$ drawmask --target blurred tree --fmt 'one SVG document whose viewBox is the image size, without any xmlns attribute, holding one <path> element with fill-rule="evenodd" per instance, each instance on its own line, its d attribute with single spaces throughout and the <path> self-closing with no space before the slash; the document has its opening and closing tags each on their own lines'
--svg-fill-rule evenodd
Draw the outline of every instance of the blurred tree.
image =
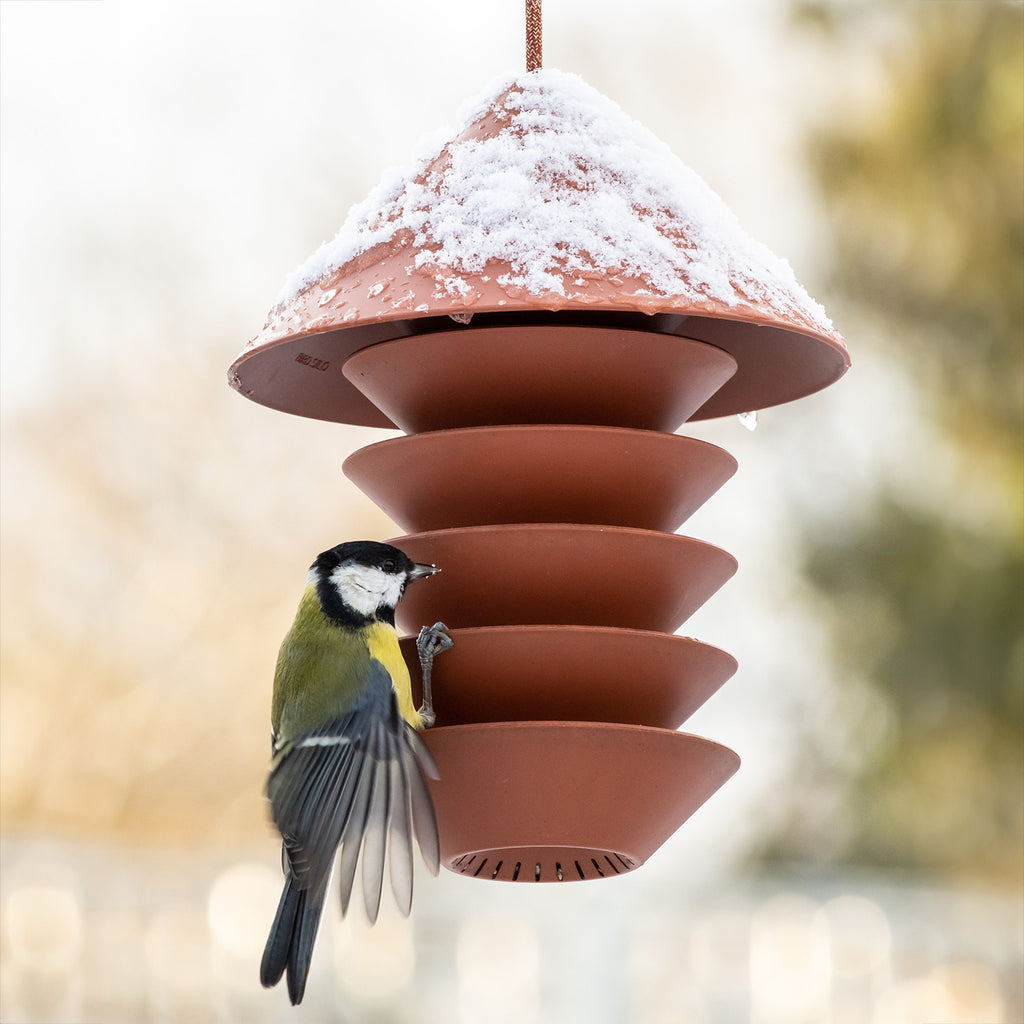
<svg viewBox="0 0 1024 1024">
<path fill-rule="evenodd" d="M 1020 881 L 1021 864 L 1024 695 L 1024 540 L 1022 536 L 1021 429 L 1024 418 L 1021 348 L 1024 321 L 1024 7 L 1015 3 L 931 3 L 894 7 L 882 4 L 804 4 L 795 8 L 799 23 L 827 33 L 841 56 L 887 21 L 882 95 L 862 117 L 843 118 L 811 139 L 811 166 L 822 189 L 836 239 L 833 290 L 863 312 L 861 323 L 878 325 L 879 354 L 918 383 L 953 482 L 924 494 L 895 479 L 882 483 L 862 516 L 848 528 L 812 534 L 806 552 L 806 575 L 831 608 L 830 622 L 840 686 L 866 686 L 876 708 L 870 751 L 848 779 L 835 853 L 843 859 Z M 807 837 L 795 812 L 773 854 L 791 857 Z M 867 329 L 856 345 L 872 343 Z"/>
</svg>

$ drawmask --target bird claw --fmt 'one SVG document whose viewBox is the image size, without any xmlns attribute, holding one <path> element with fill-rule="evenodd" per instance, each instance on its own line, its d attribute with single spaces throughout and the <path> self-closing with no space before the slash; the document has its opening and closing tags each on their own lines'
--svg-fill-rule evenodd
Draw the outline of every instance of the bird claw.
<svg viewBox="0 0 1024 1024">
<path fill-rule="evenodd" d="M 437 719 L 432 706 L 431 677 L 433 660 L 436 655 L 451 648 L 454 642 L 446 631 L 448 627 L 442 622 L 437 622 L 433 626 L 421 628 L 416 644 L 422 672 L 422 681 L 423 699 L 419 714 L 424 728 L 430 728 Z"/>
<path fill-rule="evenodd" d="M 417 649 L 422 665 L 428 664 L 436 654 L 451 648 L 454 642 L 446 631 L 448 627 L 442 622 L 437 622 L 432 627 L 422 626 L 416 642 Z"/>
</svg>

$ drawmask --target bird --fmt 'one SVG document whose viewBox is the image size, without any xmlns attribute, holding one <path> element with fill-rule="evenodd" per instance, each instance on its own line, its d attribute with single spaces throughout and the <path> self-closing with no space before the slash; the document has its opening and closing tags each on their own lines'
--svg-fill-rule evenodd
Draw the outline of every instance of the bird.
<svg viewBox="0 0 1024 1024">
<path fill-rule="evenodd" d="M 286 973 L 291 1004 L 301 1003 L 337 851 L 342 916 L 347 912 L 361 850 L 363 899 L 370 922 L 377 920 L 387 859 L 393 894 L 400 911 L 407 916 L 412 903 L 414 837 L 428 869 L 436 876 L 440 860 L 437 824 L 426 778 L 437 778 L 437 770 L 417 730 L 434 723 L 428 682 L 432 655 L 452 645 L 443 622 L 422 629 L 417 644 L 425 675 L 423 708 L 414 707 L 409 673 L 400 649 L 394 622 L 395 608 L 409 582 L 438 573 L 437 566 L 417 563 L 392 545 L 372 541 L 350 541 L 320 553 L 310 567 L 295 619 L 280 647 L 275 670 L 271 711 L 272 753 L 266 788 L 271 816 L 281 836 L 284 886 L 260 966 L 261 985 L 273 988 Z"/>
</svg>

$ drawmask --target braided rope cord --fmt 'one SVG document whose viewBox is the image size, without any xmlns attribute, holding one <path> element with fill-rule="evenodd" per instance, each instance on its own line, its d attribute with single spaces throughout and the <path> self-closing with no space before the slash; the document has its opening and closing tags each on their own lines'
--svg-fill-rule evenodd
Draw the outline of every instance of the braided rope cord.
<svg viewBox="0 0 1024 1024">
<path fill-rule="evenodd" d="M 542 0 L 526 0 L 526 47 L 527 71 L 532 72 L 542 67 Z"/>
</svg>

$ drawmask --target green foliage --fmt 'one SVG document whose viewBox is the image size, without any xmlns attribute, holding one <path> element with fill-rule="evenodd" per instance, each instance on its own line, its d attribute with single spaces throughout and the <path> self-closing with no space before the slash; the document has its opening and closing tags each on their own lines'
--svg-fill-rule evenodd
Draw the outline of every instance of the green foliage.
<svg viewBox="0 0 1024 1024">
<path fill-rule="evenodd" d="M 969 479 L 938 494 L 899 495 L 883 487 L 860 521 L 840 535 L 811 539 L 806 555 L 806 574 L 828 604 L 840 685 L 864 685 L 883 702 L 886 726 L 846 787 L 840 856 L 853 860 L 1019 880 L 1024 808 L 1024 541 L 1021 536 L 1021 428 L 1024 414 L 1024 80 L 1024 7 L 997 3 L 932 3 L 901 7 L 885 69 L 886 95 L 865 115 L 830 128 L 812 141 L 811 161 L 833 221 L 837 262 L 833 287 L 883 325 L 880 351 L 909 372 L 925 391 L 937 442 L 955 453 L 949 464 L 970 467 Z M 804 3 L 797 12 L 800 23 L 833 33 L 839 46 L 854 45 L 867 19 L 892 17 L 893 7 L 861 6 L 846 14 Z M 801 840 L 789 837 L 774 852 L 792 852 Z"/>
<path fill-rule="evenodd" d="M 1024 713 L 1024 638 L 1020 635 L 1024 602 L 1024 552 L 995 533 L 978 533 L 928 511 L 909 510 L 882 496 L 863 530 L 833 546 L 819 546 L 809 552 L 808 574 L 833 607 L 837 649 L 844 664 L 866 675 L 888 703 L 890 723 L 885 738 L 851 788 L 849 857 L 880 863 L 893 863 L 1013 878 L 1019 874 L 1019 850 L 1012 838 L 1020 832 L 1024 804 L 1021 724 Z"/>
<path fill-rule="evenodd" d="M 810 155 L 834 221 L 839 257 L 838 284 L 850 297 L 884 316 L 893 328 L 887 341 L 915 362 L 943 404 L 941 414 L 957 432 L 982 433 L 968 443 L 1016 447 L 1024 409 L 1024 365 L 1020 359 L 1024 301 L 1024 21 L 1020 5 L 993 3 L 936 3 L 910 6 L 905 44 L 889 56 L 887 105 L 862 122 L 819 135 Z"/>
</svg>

